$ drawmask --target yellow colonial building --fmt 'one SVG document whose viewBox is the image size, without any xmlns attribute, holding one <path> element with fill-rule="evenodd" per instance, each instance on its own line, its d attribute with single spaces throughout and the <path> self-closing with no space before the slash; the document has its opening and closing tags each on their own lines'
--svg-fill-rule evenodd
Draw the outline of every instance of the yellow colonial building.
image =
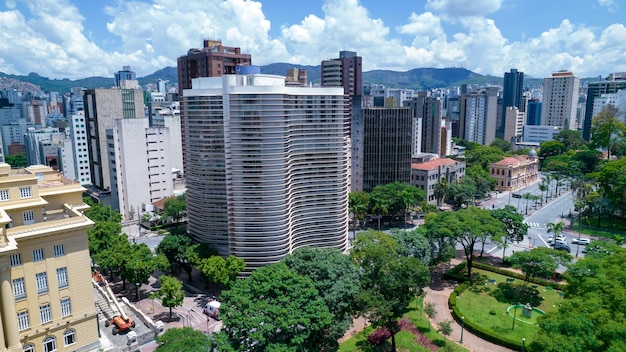
<svg viewBox="0 0 626 352">
<path fill-rule="evenodd" d="M 498 181 L 497 182 L 496 189 L 500 191 L 514 191 L 523 188 L 537 180 L 538 174 L 538 159 L 534 150 L 530 150 L 532 151 L 526 156 L 507 157 L 495 163 L 490 164 L 490 176 Z"/>
<path fill-rule="evenodd" d="M 97 321 L 92 283 L 87 231 L 94 223 L 82 214 L 89 206 L 83 203 L 82 195 L 85 190 L 80 184 L 67 180 L 49 167 L 38 165 L 13 171 L 7 163 L 0 163 L 0 294 L 0 352 L 94 351 L 100 347 L 98 338 Z"/>
</svg>

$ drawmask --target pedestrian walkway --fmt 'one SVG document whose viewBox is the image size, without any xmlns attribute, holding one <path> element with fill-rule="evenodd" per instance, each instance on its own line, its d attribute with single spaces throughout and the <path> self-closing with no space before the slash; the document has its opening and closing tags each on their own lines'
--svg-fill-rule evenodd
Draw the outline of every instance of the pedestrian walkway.
<svg viewBox="0 0 626 352">
<path fill-rule="evenodd" d="M 426 292 L 424 304 L 434 303 L 437 314 L 430 320 L 432 327 L 438 327 L 438 323 L 449 320 L 453 322 L 452 324 L 453 332 L 448 338 L 455 343 L 473 352 L 511 352 L 512 350 L 489 342 L 477 336 L 466 330 L 463 331 L 463 343 L 459 342 L 461 338 L 461 327 L 453 318 L 452 313 L 448 305 L 448 298 L 458 283 L 443 279 L 443 273 L 461 262 L 461 259 L 453 259 L 448 263 L 440 265 L 431 273 L 431 284 L 423 290 Z"/>
</svg>

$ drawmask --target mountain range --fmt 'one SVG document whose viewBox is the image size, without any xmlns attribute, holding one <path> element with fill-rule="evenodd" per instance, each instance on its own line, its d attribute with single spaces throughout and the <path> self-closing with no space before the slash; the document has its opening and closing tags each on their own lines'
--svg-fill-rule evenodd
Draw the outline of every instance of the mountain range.
<svg viewBox="0 0 626 352">
<path fill-rule="evenodd" d="M 375 70 L 363 72 L 362 77 L 364 83 L 382 84 L 387 87 L 420 90 L 426 90 L 436 88 L 446 88 L 463 84 L 474 85 L 502 85 L 503 78 L 494 76 L 477 74 L 464 68 L 418 68 L 403 72 L 388 70 Z M 83 87 L 88 89 L 97 88 L 108 88 L 114 85 L 114 79 L 106 77 L 92 77 L 74 80 L 66 79 L 50 79 L 34 73 L 25 76 L 7 74 L 0 72 L 0 76 L 34 84 L 47 92 L 54 91 L 62 93 L 68 92 L 72 87 Z M 261 72 L 267 74 L 285 75 L 289 68 L 299 68 L 307 70 L 308 81 L 314 84 L 320 84 L 320 66 L 306 66 L 283 63 L 275 63 L 259 67 Z M 139 84 L 143 86 L 150 83 L 155 84 L 158 79 L 164 80 L 174 83 L 178 80 L 176 67 L 166 67 L 147 76 L 138 78 Z M 525 78 L 525 86 L 540 86 L 544 80 L 533 78 Z"/>
</svg>

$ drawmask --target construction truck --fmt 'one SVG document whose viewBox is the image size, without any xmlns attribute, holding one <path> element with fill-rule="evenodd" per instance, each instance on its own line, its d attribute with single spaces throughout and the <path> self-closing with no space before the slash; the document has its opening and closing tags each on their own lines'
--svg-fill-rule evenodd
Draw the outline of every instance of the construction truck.
<svg viewBox="0 0 626 352">
<path fill-rule="evenodd" d="M 135 322 L 126 314 L 110 287 L 107 280 L 97 271 L 93 275 L 95 280 L 101 284 L 105 289 L 109 297 L 116 307 L 119 314 L 114 316 L 113 318 L 105 322 L 106 327 L 112 326 L 112 334 L 115 335 L 119 333 L 123 333 L 128 331 L 136 326 Z"/>
</svg>

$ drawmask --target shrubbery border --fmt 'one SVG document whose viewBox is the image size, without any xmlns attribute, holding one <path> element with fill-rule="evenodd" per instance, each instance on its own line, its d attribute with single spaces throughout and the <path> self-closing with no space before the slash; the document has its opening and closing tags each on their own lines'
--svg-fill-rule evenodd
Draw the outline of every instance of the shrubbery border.
<svg viewBox="0 0 626 352">
<path fill-rule="evenodd" d="M 448 300 L 449 306 L 453 313 L 453 317 L 460 325 L 463 314 L 456 304 L 457 298 L 472 285 L 464 274 L 467 263 L 463 262 L 444 273 L 444 278 L 456 281 L 460 283 L 453 291 Z M 468 319 L 464 319 L 464 325 L 467 330 L 482 338 L 495 344 L 516 350 L 521 350 L 522 344 L 518 341 L 514 341 L 510 339 L 494 335 L 477 324 Z M 526 276 L 509 270 L 478 262 L 474 262 L 472 267 L 512 277 L 523 281 Z M 551 286 L 558 290 L 562 289 L 563 285 L 551 281 L 535 278 L 530 278 L 529 282 L 544 286 Z"/>
</svg>

